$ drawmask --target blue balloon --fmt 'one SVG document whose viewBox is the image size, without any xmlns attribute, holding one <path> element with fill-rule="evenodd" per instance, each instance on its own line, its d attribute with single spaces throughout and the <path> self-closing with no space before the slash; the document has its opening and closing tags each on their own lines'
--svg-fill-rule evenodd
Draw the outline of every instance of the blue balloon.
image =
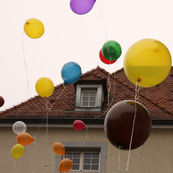
<svg viewBox="0 0 173 173">
<path fill-rule="evenodd" d="M 80 79 L 82 72 L 81 73 L 81 68 L 77 63 L 73 62 L 68 62 L 70 63 L 66 63 L 63 67 L 61 71 L 61 75 L 63 79 L 65 84 L 70 84 L 75 83 Z"/>
</svg>

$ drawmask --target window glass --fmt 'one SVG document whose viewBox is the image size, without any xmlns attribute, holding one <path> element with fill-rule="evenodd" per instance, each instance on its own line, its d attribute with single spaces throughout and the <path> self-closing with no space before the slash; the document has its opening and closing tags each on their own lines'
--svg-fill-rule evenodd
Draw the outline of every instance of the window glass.
<svg viewBox="0 0 173 173">
<path fill-rule="evenodd" d="M 98 170 L 99 166 L 99 153 L 84 153 L 83 169 L 84 170 Z"/>
<path fill-rule="evenodd" d="M 96 103 L 96 97 L 97 89 L 95 88 L 90 89 L 88 88 L 83 88 L 81 91 L 81 106 L 86 107 L 95 107 Z"/>
<path fill-rule="evenodd" d="M 71 152 L 67 151 L 65 157 L 71 159 L 73 161 L 73 165 L 72 170 L 76 171 L 83 170 L 89 170 L 87 171 L 92 170 L 90 171 L 95 170 L 99 170 L 99 152 L 87 152 L 83 151 L 79 152 L 73 151 Z"/>
</svg>

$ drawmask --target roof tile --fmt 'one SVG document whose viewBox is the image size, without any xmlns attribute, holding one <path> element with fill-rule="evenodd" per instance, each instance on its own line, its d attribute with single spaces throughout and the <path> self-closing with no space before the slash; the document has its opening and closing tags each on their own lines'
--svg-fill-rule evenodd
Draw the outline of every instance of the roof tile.
<svg viewBox="0 0 173 173">
<path fill-rule="evenodd" d="M 130 82 L 127 78 L 125 74 L 123 68 L 111 74 L 99 67 L 98 67 L 82 75 L 81 79 L 86 81 L 92 80 L 96 81 L 105 79 L 107 82 L 107 89 L 108 93 L 104 100 L 102 112 L 74 112 L 75 104 L 75 87 L 73 84 L 69 85 L 61 84 L 55 87 L 55 91 L 54 91 L 53 95 L 48 98 L 44 98 L 36 96 L 22 103 L 4 111 L 0 113 L 0 118 L 7 117 L 42 117 L 49 116 L 54 117 L 85 118 L 104 118 L 107 112 L 114 104 L 123 100 L 134 100 L 135 96 L 135 85 Z M 172 67 L 171 72 L 164 82 L 163 82 L 157 86 L 150 88 L 140 88 L 139 95 L 139 102 L 140 102 L 147 107 L 151 114 L 152 119 L 169 120 L 173 119 L 173 69 Z"/>
</svg>

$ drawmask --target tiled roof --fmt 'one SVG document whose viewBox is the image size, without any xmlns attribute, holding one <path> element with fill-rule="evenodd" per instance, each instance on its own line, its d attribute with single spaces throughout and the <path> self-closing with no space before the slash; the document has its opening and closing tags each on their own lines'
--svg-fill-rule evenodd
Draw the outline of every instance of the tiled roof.
<svg viewBox="0 0 173 173">
<path fill-rule="evenodd" d="M 80 81 L 94 81 L 107 80 L 107 94 L 104 100 L 103 108 L 101 112 L 74 112 L 75 104 L 75 84 L 67 85 L 61 84 L 55 87 L 55 90 L 52 96 L 46 99 L 41 97 L 37 96 L 28 100 L 27 101 L 15 106 L 0 113 L 0 118 L 17 118 L 21 117 L 26 118 L 31 118 L 48 116 L 54 118 L 95 118 L 104 118 L 107 112 L 111 106 L 120 101 L 125 100 L 134 100 L 135 94 L 135 86 L 131 83 L 127 79 L 123 69 L 111 74 L 99 67 L 98 67 L 82 75 Z M 139 101 L 146 106 L 151 113 L 152 119 L 165 120 L 173 120 L 173 95 L 173 67 L 171 72 L 164 82 L 157 86 L 150 88 L 141 88 L 139 92 Z"/>
</svg>

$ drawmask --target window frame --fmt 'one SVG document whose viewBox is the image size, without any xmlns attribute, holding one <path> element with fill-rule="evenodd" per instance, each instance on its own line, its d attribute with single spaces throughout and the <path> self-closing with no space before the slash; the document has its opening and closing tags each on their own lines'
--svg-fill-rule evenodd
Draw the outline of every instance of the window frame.
<svg viewBox="0 0 173 173">
<path fill-rule="evenodd" d="M 76 112 L 81 112 L 79 111 L 84 112 L 101 111 L 101 107 L 104 100 L 103 86 L 99 84 L 88 84 L 86 85 L 76 85 L 76 94 L 75 109 Z M 96 89 L 96 102 L 95 106 L 89 106 L 91 107 L 86 106 L 88 107 L 81 106 L 81 99 L 82 93 L 82 89 Z"/>
<path fill-rule="evenodd" d="M 100 151 L 99 154 L 99 170 L 83 170 L 82 172 L 91 172 L 105 173 L 106 171 L 106 163 L 107 147 L 107 143 L 105 142 L 74 142 L 62 142 L 68 152 L 68 149 L 71 150 L 79 152 L 84 151 L 82 152 L 89 151 Z M 56 162 L 55 173 L 59 173 L 58 168 L 60 162 L 63 158 L 63 156 L 57 155 L 55 157 Z M 80 170 L 73 170 L 69 171 L 72 173 L 74 172 L 78 172 L 80 173 Z M 80 161 L 81 163 L 81 160 Z"/>
</svg>

